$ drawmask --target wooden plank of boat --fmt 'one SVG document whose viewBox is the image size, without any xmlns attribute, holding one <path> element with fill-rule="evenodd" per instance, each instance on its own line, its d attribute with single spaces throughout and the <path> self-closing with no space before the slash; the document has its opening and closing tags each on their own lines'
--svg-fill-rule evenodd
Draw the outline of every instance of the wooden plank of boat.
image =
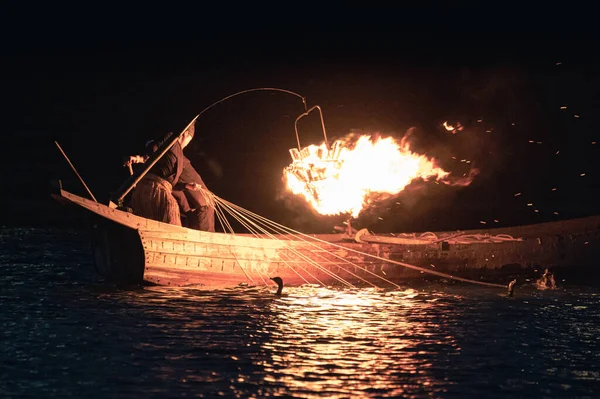
<svg viewBox="0 0 600 399">
<path fill-rule="evenodd" d="M 385 242 L 380 235 L 370 242 L 350 242 L 345 234 L 290 236 L 279 236 L 288 240 L 242 234 L 209 233 L 146 219 L 78 196 L 60 189 L 57 199 L 75 204 L 94 215 L 92 233 L 96 263 L 108 276 L 118 280 L 145 281 L 163 285 L 185 285 L 190 284 L 208 286 L 269 283 L 269 277 L 279 275 L 288 284 L 314 283 L 335 284 L 346 280 L 351 283 L 376 280 L 380 276 L 394 281 L 416 276 L 419 272 L 402 267 L 403 262 L 427 269 L 452 273 L 463 270 L 492 270 L 511 265 L 522 267 L 567 267 L 597 263 L 600 240 L 600 216 L 500 229 L 464 231 L 469 234 L 507 234 L 524 240 L 490 243 L 461 243 L 448 245 L 441 241 L 422 243 L 404 239 L 400 242 Z M 457 232 L 435 233 L 437 237 L 451 236 Z M 308 242 L 309 237 L 319 241 Z"/>
</svg>

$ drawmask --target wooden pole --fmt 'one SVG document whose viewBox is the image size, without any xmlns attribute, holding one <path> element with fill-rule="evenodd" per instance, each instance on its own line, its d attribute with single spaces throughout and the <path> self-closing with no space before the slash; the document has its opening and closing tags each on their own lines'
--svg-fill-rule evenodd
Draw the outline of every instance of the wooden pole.
<svg viewBox="0 0 600 399">
<path fill-rule="evenodd" d="M 95 202 L 98 202 L 94 196 L 91 191 L 85 183 L 84 181 L 77 171 L 74 166 L 69 159 L 66 154 L 56 140 L 55 143 L 75 173 L 87 191 L 91 197 Z"/>
</svg>

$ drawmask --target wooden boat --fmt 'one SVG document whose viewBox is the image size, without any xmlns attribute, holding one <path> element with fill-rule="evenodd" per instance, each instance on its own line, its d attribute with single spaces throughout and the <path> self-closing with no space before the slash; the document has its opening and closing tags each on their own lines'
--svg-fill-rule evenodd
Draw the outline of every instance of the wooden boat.
<svg viewBox="0 0 600 399">
<path fill-rule="evenodd" d="M 305 283 L 392 286 L 409 279 L 431 276 L 505 288 L 509 279 L 518 275 L 523 278 L 540 276 L 546 268 L 575 275 L 574 270 L 582 270 L 595 272 L 600 253 L 600 216 L 499 229 L 445 232 L 422 234 L 371 235 L 365 230 L 335 234 L 308 235 L 291 232 L 272 235 L 209 233 L 146 219 L 123 210 L 122 200 L 158 160 L 202 113 L 224 100 L 246 92 L 260 90 L 281 90 L 301 97 L 306 108 L 305 98 L 286 90 L 261 88 L 242 91 L 222 99 L 203 110 L 181 132 L 159 148 L 141 170 L 132 175 L 117 191 L 108 205 L 98 203 L 87 189 L 93 201 L 60 189 L 52 195 L 61 202 L 74 206 L 89 216 L 93 253 L 97 270 L 109 280 L 124 283 L 148 283 L 171 286 L 192 285 L 210 287 L 236 286 L 241 283 L 254 284 L 268 284 L 270 277 L 280 276 L 287 285 L 300 285 Z M 324 142 L 328 143 L 320 106 L 314 106 L 296 118 L 295 127 L 299 151 L 291 150 L 292 159 L 297 160 L 303 156 L 297 126 L 298 120 L 315 110 L 320 113 Z M 86 185 L 63 152 L 86 189 Z M 502 284 L 489 282 L 497 278 Z"/>
<path fill-rule="evenodd" d="M 484 283 L 498 277 L 502 287 L 507 285 L 507 276 L 540 275 L 545 268 L 566 275 L 579 267 L 595 271 L 600 247 L 600 216 L 499 229 L 431 233 L 427 234 L 371 235 L 363 230 L 354 235 L 345 233 L 340 234 L 259 236 L 244 234 L 210 233 L 150 220 L 73 194 L 60 188 L 53 196 L 61 202 L 74 206 L 89 217 L 94 260 L 98 271 L 108 280 L 120 283 L 147 283 L 170 286 L 228 287 L 244 283 L 258 285 L 271 283 L 269 277 L 280 276 L 287 286 L 311 283 L 330 285 L 342 284 L 388 286 L 417 277 L 432 276 Z"/>
</svg>

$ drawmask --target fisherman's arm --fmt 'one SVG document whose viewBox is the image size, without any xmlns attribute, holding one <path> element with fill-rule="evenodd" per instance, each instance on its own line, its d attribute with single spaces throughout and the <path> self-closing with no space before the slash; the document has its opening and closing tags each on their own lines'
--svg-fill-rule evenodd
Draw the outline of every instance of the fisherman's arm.
<svg viewBox="0 0 600 399">
<path fill-rule="evenodd" d="M 132 155 L 125 161 L 123 166 L 129 166 L 133 164 L 134 163 L 145 163 L 149 157 L 148 155 Z"/>
<path fill-rule="evenodd" d="M 181 182 L 179 182 L 173 186 L 173 190 L 182 190 L 186 189 L 192 191 L 197 191 L 202 189 L 203 187 L 202 185 L 194 182 L 190 183 L 186 183 L 179 181 Z"/>
<path fill-rule="evenodd" d="M 150 158 L 151 154 L 157 150 L 161 146 L 172 136 L 172 132 L 168 132 L 168 133 L 158 140 L 152 141 L 152 146 L 149 147 L 147 153 L 143 155 L 133 155 L 126 159 L 123 166 L 129 166 L 135 163 L 144 163 Z"/>
</svg>

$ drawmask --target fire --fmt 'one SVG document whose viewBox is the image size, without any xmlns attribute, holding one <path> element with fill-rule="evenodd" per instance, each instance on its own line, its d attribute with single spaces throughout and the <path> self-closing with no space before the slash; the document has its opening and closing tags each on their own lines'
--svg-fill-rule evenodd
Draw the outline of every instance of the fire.
<svg viewBox="0 0 600 399">
<path fill-rule="evenodd" d="M 450 184 L 448 178 L 449 173 L 437 166 L 435 160 L 412 152 L 404 139 L 399 144 L 391 137 L 374 139 L 369 135 L 363 135 L 354 141 L 336 141 L 329 147 L 325 144 L 308 146 L 299 151 L 295 149 L 290 150 L 293 162 L 283 170 L 288 189 L 293 193 L 302 196 L 322 215 L 334 215 L 348 213 L 356 218 L 366 205 L 370 194 L 397 194 L 415 179 L 430 179 L 439 180 L 447 184 L 468 185 L 473 177 L 472 172 L 468 177 Z"/>
</svg>

